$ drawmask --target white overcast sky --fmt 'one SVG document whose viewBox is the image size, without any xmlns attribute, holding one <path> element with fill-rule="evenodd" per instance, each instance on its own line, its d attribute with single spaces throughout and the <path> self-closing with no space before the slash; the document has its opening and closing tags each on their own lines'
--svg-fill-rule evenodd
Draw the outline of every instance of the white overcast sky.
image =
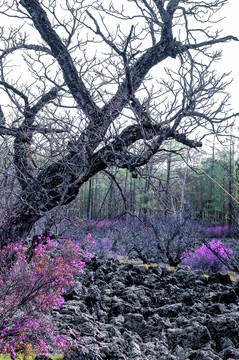
<svg viewBox="0 0 239 360">
<path fill-rule="evenodd" d="M 230 87 L 230 92 L 232 97 L 231 102 L 234 109 L 239 112 L 239 41 L 237 42 L 232 41 L 227 43 L 221 44 L 218 45 L 217 49 L 223 50 L 223 55 L 221 60 L 217 67 L 222 72 L 232 72 L 232 77 L 234 80 Z M 221 36 L 232 35 L 239 37 L 239 20 L 238 16 L 239 12 L 239 0 L 228 0 L 228 4 L 224 6 L 220 12 L 220 17 L 224 16 L 226 18 L 222 21 L 214 26 L 222 30 Z M 6 18 L 1 16 L 1 21 L 5 22 L 9 24 Z M 12 25 L 12 21 L 10 21 L 10 25 Z"/>
<path fill-rule="evenodd" d="M 221 62 L 215 66 L 219 73 L 227 72 L 225 73 L 231 72 L 231 77 L 233 81 L 228 88 L 229 92 L 231 95 L 231 106 L 234 112 L 239 112 L 239 42 L 231 41 L 231 42 L 219 44 L 216 49 L 223 50 Z M 238 19 L 239 7 L 239 0 L 228 0 L 228 4 L 224 6 L 220 12 L 220 17 L 225 17 L 223 21 L 214 26 L 222 30 L 221 36 L 232 35 L 239 37 L 239 23 Z M 239 117 L 237 121 L 239 127 Z"/>
<path fill-rule="evenodd" d="M 222 59 L 219 64 L 219 68 L 220 68 L 222 72 L 232 72 L 233 81 L 229 88 L 231 96 L 232 96 L 231 101 L 232 106 L 235 112 L 239 112 L 239 42 L 233 42 L 235 41 L 220 45 L 220 48 L 223 49 L 223 55 Z M 223 24 L 223 35 L 233 35 L 239 37 L 239 21 L 238 17 L 239 11 L 239 0 L 229 0 L 227 5 L 223 8 L 222 15 L 226 16 L 220 26 L 220 28 Z M 237 120 L 238 125 L 239 124 L 239 120 Z"/>
</svg>

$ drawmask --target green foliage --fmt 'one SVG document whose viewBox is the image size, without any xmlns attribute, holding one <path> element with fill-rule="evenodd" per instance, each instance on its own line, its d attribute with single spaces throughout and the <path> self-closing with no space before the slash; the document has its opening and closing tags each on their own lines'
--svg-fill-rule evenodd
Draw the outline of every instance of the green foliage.
<svg viewBox="0 0 239 360">
<path fill-rule="evenodd" d="M 188 197 L 192 199 L 197 208 L 198 213 L 202 212 L 206 213 L 209 219 L 215 219 L 216 215 L 219 221 L 224 222 L 226 221 L 228 210 L 228 194 L 220 188 L 221 185 L 227 192 L 229 189 L 229 183 L 230 171 L 229 167 L 230 159 L 229 151 L 218 151 L 214 159 L 213 157 L 208 157 L 204 159 L 198 171 L 200 174 L 191 171 L 187 180 L 187 185 L 186 192 Z M 232 195 L 237 198 L 237 189 L 239 184 L 239 180 L 236 176 L 236 169 L 235 160 L 232 158 Z M 214 181 L 213 182 L 210 178 L 203 174 L 203 172 L 210 176 Z M 234 208 L 238 205 L 234 204 Z"/>
<path fill-rule="evenodd" d="M 130 212 L 137 215 L 143 210 L 143 214 L 153 211 L 165 211 L 166 205 L 169 212 L 179 209 L 191 208 L 193 212 L 192 216 L 201 219 L 217 224 L 222 224 L 227 223 L 228 215 L 228 194 L 219 187 L 222 186 L 227 192 L 229 189 L 230 167 L 230 152 L 225 150 L 217 151 L 215 148 L 214 155 L 208 156 L 205 152 L 202 160 L 195 157 L 194 161 L 197 172 L 192 171 L 189 167 L 187 168 L 181 157 L 171 153 L 170 164 L 170 169 L 166 168 L 169 161 L 166 154 L 162 162 L 161 158 L 155 163 L 150 163 L 147 167 L 141 168 L 139 178 L 133 178 L 129 170 L 111 168 L 109 169 L 118 184 L 104 172 L 96 175 L 92 180 L 91 187 L 88 182 L 82 186 L 78 199 L 73 211 L 74 213 L 76 208 L 80 209 L 80 216 L 84 218 L 89 214 L 89 207 L 91 210 L 91 219 L 108 218 L 111 214 L 113 219 L 114 218 L 125 213 L 125 204 L 121 194 L 124 194 L 127 207 Z M 231 154 L 232 164 L 231 175 L 232 173 L 232 195 L 236 198 L 238 198 L 239 181 L 237 172 L 238 168 L 237 153 Z M 238 205 L 234 203 L 234 213 L 236 216 L 236 208 Z"/>
</svg>

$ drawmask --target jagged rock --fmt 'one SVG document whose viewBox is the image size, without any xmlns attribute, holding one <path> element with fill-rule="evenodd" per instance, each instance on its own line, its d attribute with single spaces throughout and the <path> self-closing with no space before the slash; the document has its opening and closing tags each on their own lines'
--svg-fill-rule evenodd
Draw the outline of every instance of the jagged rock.
<svg viewBox="0 0 239 360">
<path fill-rule="evenodd" d="M 192 324 L 194 325 L 181 329 L 178 328 L 174 329 L 168 329 L 167 333 L 167 337 L 171 346 L 178 345 L 180 345 L 185 348 L 189 348 L 196 349 L 200 348 L 206 344 L 211 341 L 211 336 L 206 326 L 201 325 L 197 323 Z"/>
<path fill-rule="evenodd" d="M 235 359 L 239 359 L 239 351 L 237 350 L 233 347 L 228 347 L 224 349 L 218 354 L 223 358 L 221 359 L 229 359 L 227 358 Z"/>
<path fill-rule="evenodd" d="M 225 274 L 216 273 L 209 276 L 208 281 L 209 283 L 213 284 L 217 283 L 221 283 L 223 285 L 232 285 L 232 282 L 229 275 L 227 274 L 223 275 Z"/>
<path fill-rule="evenodd" d="M 222 358 L 216 354 L 209 350 L 197 350 L 190 352 L 190 353 L 187 360 L 222 360 Z"/>
<path fill-rule="evenodd" d="M 178 316 L 178 314 L 182 313 L 183 309 L 183 304 L 181 303 L 177 303 L 175 304 L 171 304 L 163 306 L 159 309 L 159 314 L 165 317 L 174 317 Z"/>
<path fill-rule="evenodd" d="M 77 284 L 64 295 L 65 301 L 61 307 L 52 312 L 58 320 L 60 329 L 71 329 L 72 337 L 81 337 L 84 341 L 74 353 L 65 355 L 64 360 L 195 360 L 210 360 L 239 359 L 239 282 L 231 282 L 229 275 L 213 274 L 207 279 L 202 272 L 181 268 L 172 271 L 161 267 L 145 268 L 141 266 L 122 265 L 116 260 L 98 259 L 94 258 L 87 266 L 84 274 L 79 277 Z"/>
</svg>

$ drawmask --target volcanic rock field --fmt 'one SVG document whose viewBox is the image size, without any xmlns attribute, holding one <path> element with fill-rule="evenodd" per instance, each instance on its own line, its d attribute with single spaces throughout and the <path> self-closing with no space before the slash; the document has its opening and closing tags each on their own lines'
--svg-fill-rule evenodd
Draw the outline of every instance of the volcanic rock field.
<svg viewBox="0 0 239 360">
<path fill-rule="evenodd" d="M 71 355 L 65 355 L 64 360 L 76 359 L 81 360 L 125 360 L 129 359 L 140 360 L 204 360 L 239 359 L 239 281 L 231 281 L 229 275 L 213 274 L 206 278 L 201 271 L 193 271 L 187 268 L 180 268 L 172 270 L 158 266 L 153 267 L 135 266 L 131 264 L 121 264 L 118 260 L 94 258 L 87 264 L 84 274 L 79 277 L 77 284 L 64 295 L 65 301 L 61 307 L 53 312 L 62 331 L 70 330 L 72 338 L 80 336 L 83 340 L 78 349 Z"/>
</svg>

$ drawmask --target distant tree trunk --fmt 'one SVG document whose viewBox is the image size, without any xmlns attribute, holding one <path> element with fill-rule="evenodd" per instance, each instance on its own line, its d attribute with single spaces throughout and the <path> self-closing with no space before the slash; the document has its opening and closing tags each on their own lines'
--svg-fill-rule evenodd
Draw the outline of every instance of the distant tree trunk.
<svg viewBox="0 0 239 360">
<path fill-rule="evenodd" d="M 131 177 L 130 182 L 130 209 L 131 213 L 135 214 L 135 208 L 136 206 L 135 201 L 136 197 L 135 192 L 136 188 L 135 183 L 135 179 L 132 178 L 134 177 Z"/>
<path fill-rule="evenodd" d="M 110 186 L 109 186 L 103 199 L 99 208 L 96 218 L 99 217 L 100 213 L 101 215 L 102 213 L 104 218 L 106 215 L 104 212 L 104 206 L 105 208 L 107 204 L 107 200 L 110 190 Z"/>
<path fill-rule="evenodd" d="M 228 190 L 229 194 L 228 199 L 228 221 L 229 233 L 233 222 L 233 208 L 232 199 L 231 194 L 232 196 L 233 182 L 233 177 L 234 159 L 234 144 L 232 140 L 232 137 L 230 137 L 230 142 L 229 161 L 229 177 Z"/>
<path fill-rule="evenodd" d="M 88 183 L 89 187 L 88 188 L 88 194 L 87 211 L 87 215 L 88 219 L 92 220 L 93 206 L 93 181 L 95 181 L 91 178 Z"/>
<path fill-rule="evenodd" d="M 98 174 L 96 174 L 94 178 L 94 182 L 95 184 L 94 189 L 93 206 L 93 214 L 92 214 L 94 219 L 97 218 L 98 206 L 98 194 L 99 196 L 98 191 Z"/>
<path fill-rule="evenodd" d="M 143 215 L 143 222 L 146 223 L 147 219 L 148 208 L 149 196 L 148 191 L 149 193 L 150 185 L 150 168 L 147 163 L 146 168 L 145 185 L 144 190 L 143 203 L 144 205 L 142 209 Z"/>
<path fill-rule="evenodd" d="M 113 195 L 114 189 L 114 184 L 112 178 L 111 181 L 109 190 L 109 194 L 108 209 L 108 217 L 109 219 L 113 219 L 114 215 L 112 212 L 113 212 L 113 199 L 114 193 Z"/>
<path fill-rule="evenodd" d="M 181 191 L 180 208 L 180 219 L 182 222 L 183 216 L 183 214 L 185 202 L 185 189 L 187 177 L 188 171 L 188 166 L 185 167 L 187 168 L 185 168 L 183 177 L 182 182 Z M 186 160 L 188 164 L 189 154 L 187 154 L 187 160 Z"/>
<path fill-rule="evenodd" d="M 214 195 L 215 185 L 213 181 L 210 181 L 209 186 L 210 191 L 209 192 L 209 208 L 208 210 L 210 214 L 210 218 L 212 216 L 212 212 L 214 213 L 214 217 L 213 215 L 214 219 L 216 215 L 215 207 L 213 199 L 215 199 L 215 193 Z M 212 153 L 211 170 L 211 176 L 214 180 L 215 176 L 215 170 L 214 172 L 215 164 L 215 136 L 213 136 L 213 142 Z"/>
<path fill-rule="evenodd" d="M 127 209 L 129 205 L 128 197 L 129 198 L 127 195 L 128 195 L 128 180 L 129 172 L 127 168 L 125 172 L 124 187 L 124 194 L 126 194 L 126 205 Z M 127 214 L 127 221 L 130 221 L 130 214 Z"/>
<path fill-rule="evenodd" d="M 170 202 L 170 189 L 171 171 L 171 165 L 172 157 L 170 152 L 168 159 L 167 160 L 167 176 L 165 188 L 165 211 L 164 211 L 166 218 L 168 215 L 169 208 Z"/>
</svg>

